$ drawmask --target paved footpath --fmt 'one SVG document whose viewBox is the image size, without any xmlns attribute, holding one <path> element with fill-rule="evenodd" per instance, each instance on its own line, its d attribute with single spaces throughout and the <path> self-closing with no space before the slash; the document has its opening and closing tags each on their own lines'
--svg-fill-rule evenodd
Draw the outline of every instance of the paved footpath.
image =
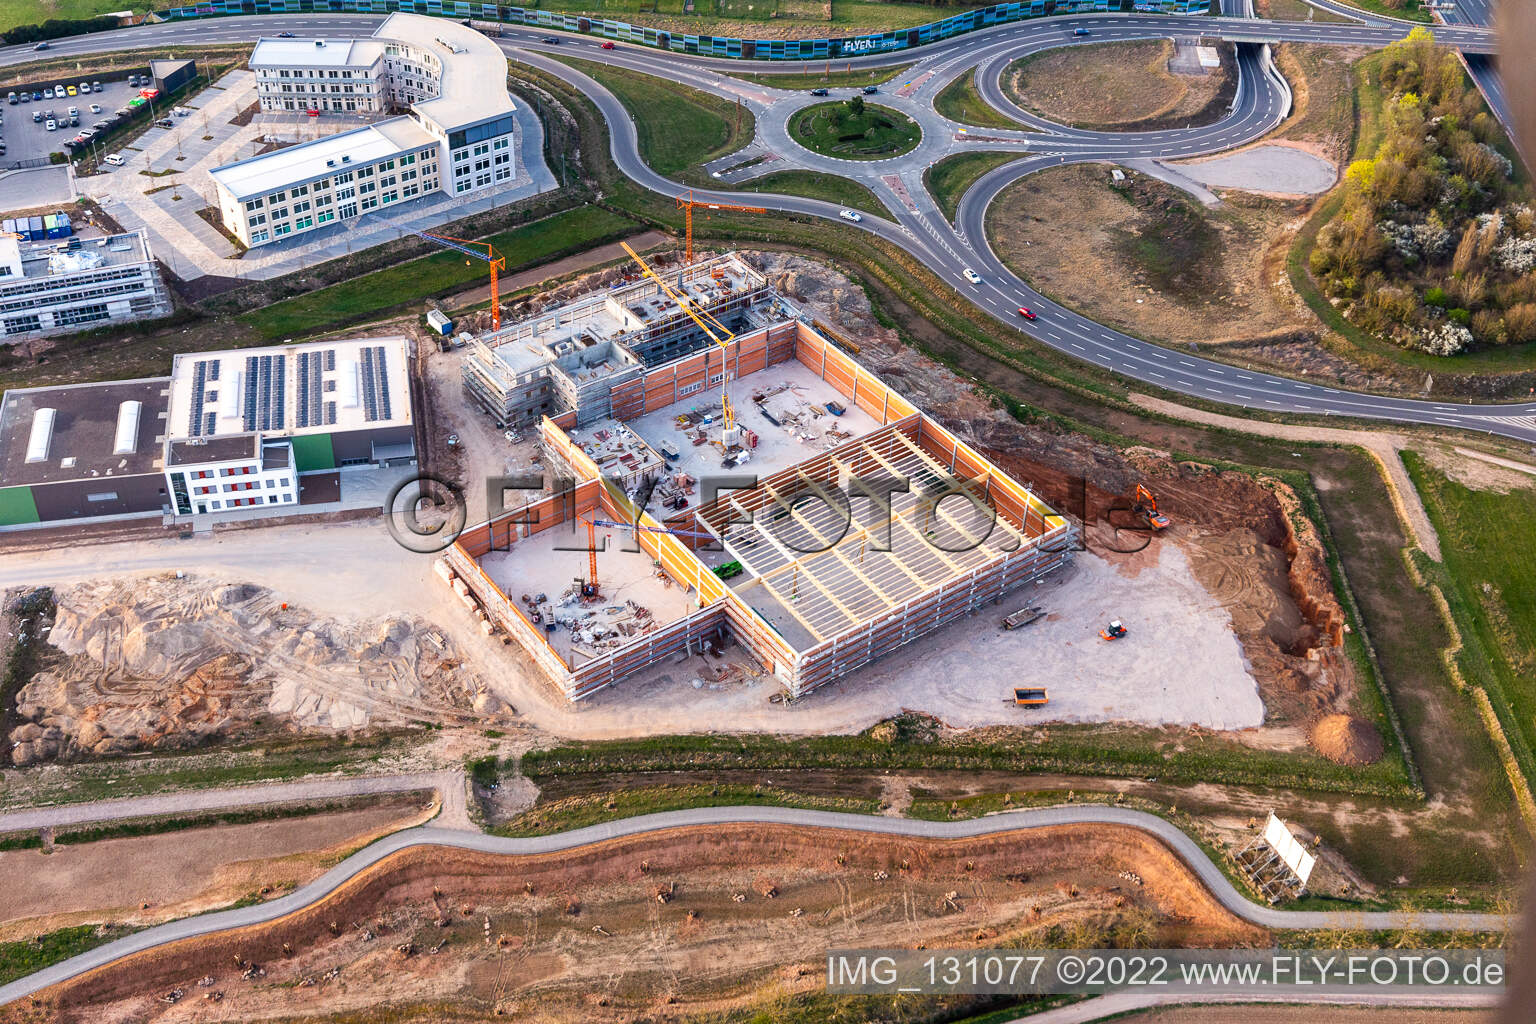
<svg viewBox="0 0 1536 1024">
<path fill-rule="evenodd" d="M 964 821 L 929 821 L 779 807 L 714 807 L 664 812 L 601 823 L 563 833 L 527 838 L 508 838 L 438 827 L 416 827 L 393 833 L 358 851 L 312 882 L 283 897 L 263 903 L 170 922 L 124 937 L 0 987 L 0 1005 L 35 993 L 126 956 L 183 939 L 269 922 L 321 901 L 355 876 L 405 849 L 443 847 L 499 854 L 530 855 L 566 852 L 589 844 L 676 828 L 716 827 L 722 824 L 753 823 L 842 830 L 919 839 L 960 839 L 1033 828 L 1079 824 L 1115 825 L 1143 829 L 1171 848 L 1225 908 L 1251 923 L 1278 929 L 1415 929 L 1427 931 L 1503 931 L 1513 923 L 1504 916 L 1490 913 L 1289 911 L 1256 905 L 1243 896 L 1191 838 L 1164 819 L 1136 810 L 1100 806 L 1065 806 L 1008 812 Z"/>
<path fill-rule="evenodd" d="M 431 790 L 438 792 L 444 805 L 436 824 L 449 829 L 473 829 L 467 813 L 464 775 L 457 770 L 379 776 L 323 778 L 229 788 L 179 792 L 38 808 L 0 814 L 0 832 L 8 832 L 155 817 L 177 816 L 289 803 L 312 802 L 371 795 L 382 795 Z"/>
</svg>

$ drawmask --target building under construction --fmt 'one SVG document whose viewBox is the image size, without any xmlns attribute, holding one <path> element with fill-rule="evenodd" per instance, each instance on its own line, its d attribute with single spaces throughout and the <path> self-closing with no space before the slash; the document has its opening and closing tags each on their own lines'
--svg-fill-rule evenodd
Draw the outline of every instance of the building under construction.
<svg viewBox="0 0 1536 1024">
<path fill-rule="evenodd" d="M 463 366 L 463 382 L 470 395 L 503 427 L 537 423 L 542 416 L 576 412 L 578 424 L 610 416 L 609 393 L 639 377 L 648 368 L 662 365 L 713 344 L 695 322 L 657 282 L 643 278 L 572 302 L 474 340 Z M 732 253 L 701 260 L 667 274 L 668 288 L 693 307 L 736 331 L 758 317 L 766 324 L 774 296 L 762 275 Z"/>
<path fill-rule="evenodd" d="M 568 699 L 577 700 L 683 652 L 738 644 L 794 698 L 994 602 L 1070 559 L 1076 527 L 799 319 L 784 319 L 735 334 L 724 344 L 611 377 L 604 418 L 585 424 L 573 408 L 540 420 L 547 474 L 564 480 L 526 505 L 465 533 L 447 553 L 441 570 L 489 631 L 510 635 Z"/>
</svg>

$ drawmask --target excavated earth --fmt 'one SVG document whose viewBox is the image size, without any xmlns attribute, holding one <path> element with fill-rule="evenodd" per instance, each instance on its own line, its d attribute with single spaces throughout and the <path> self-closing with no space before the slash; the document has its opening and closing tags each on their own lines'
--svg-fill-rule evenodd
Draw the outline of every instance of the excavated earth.
<svg viewBox="0 0 1536 1024">
<path fill-rule="evenodd" d="M 813 261 L 789 254 L 762 252 L 749 254 L 775 287 L 837 332 L 858 339 L 860 361 L 1056 508 L 1082 523 L 1088 548 L 1132 575 L 1165 542 L 1183 547 L 1198 579 L 1227 609 L 1259 686 L 1268 725 L 1308 726 L 1327 714 L 1349 711 L 1357 682 L 1343 650 L 1346 617 L 1334 594 L 1324 549 L 1294 492 L 1284 482 L 1172 459 L 1168 453 L 1146 448 L 1121 449 L 1048 426 L 1022 423 L 948 368 L 918 354 L 875 320 L 866 294 L 842 275 Z M 1175 525 L 1154 538 L 1130 511 L 1137 482 L 1147 485 Z M 1155 617 L 1155 609 L 1139 609 L 1141 616 Z"/>
<path fill-rule="evenodd" d="M 503 709 L 444 634 L 419 619 L 398 618 L 351 624 L 320 618 L 279 601 L 267 588 L 169 574 L 160 578 L 92 581 L 60 590 L 44 666 L 16 696 L 17 725 L 10 732 L 12 762 L 16 765 L 159 748 L 195 746 L 209 739 L 297 731 L 344 732 L 371 726 L 492 716 Z"/>
<path fill-rule="evenodd" d="M 17 1021 L 138 1022 L 305 1020 L 359 1010 L 434 1008 L 417 1019 L 459 1019 L 460 1013 L 554 1022 L 608 1022 L 762 1004 L 780 995 L 820 988 L 827 949 L 877 946 L 980 947 L 1039 944 L 1258 945 L 1270 938 L 1224 911 L 1173 853 L 1140 830 L 1109 826 L 1065 826 L 958 841 L 916 840 L 785 826 L 734 825 L 664 831 L 545 856 L 515 857 L 433 849 L 405 851 L 363 873 L 321 904 L 266 925 L 179 943 L 117 962 L 45 992 L 20 1009 Z"/>
</svg>

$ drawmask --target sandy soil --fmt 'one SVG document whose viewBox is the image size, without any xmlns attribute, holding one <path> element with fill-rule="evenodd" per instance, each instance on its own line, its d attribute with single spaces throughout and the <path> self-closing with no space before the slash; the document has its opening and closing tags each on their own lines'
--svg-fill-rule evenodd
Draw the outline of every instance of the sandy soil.
<svg viewBox="0 0 1536 1024">
<path fill-rule="evenodd" d="M 989 213 L 988 233 L 1003 260 L 1036 288 L 1115 327 L 1176 344 L 1229 344 L 1311 331 L 1314 324 L 1272 288 L 1263 268 L 1266 238 L 1302 212 L 1291 204 L 1251 197 L 1227 203 L 1221 211 L 1207 211 L 1172 186 L 1129 171 L 1122 191 L 1114 189 L 1107 167 L 1090 165 L 1045 170 L 1006 190 Z M 1151 256 L 1138 256 L 1126 243 L 1153 229 L 1165 231 L 1168 247 Z M 1155 261 L 1173 261 L 1182 267 L 1165 278 Z M 1079 224 L 1084 230 L 1062 232 L 1060 224 Z"/>
<path fill-rule="evenodd" d="M 1004 90 L 1022 106 L 1059 123 L 1103 130 L 1145 130 L 1156 124 L 1177 122 L 1181 125 L 1205 123 L 1209 105 L 1219 96 L 1231 75 L 1230 56 L 1223 47 L 1223 68 L 1203 74 L 1174 74 L 1167 66 L 1175 51 L 1170 39 L 1070 46 L 1024 59 L 1003 72 Z"/>
<path fill-rule="evenodd" d="M 815 968 L 828 946 L 1003 944 L 1056 925 L 1090 946 L 1114 935 L 1157 944 L 1265 942 L 1267 936 L 1227 915 L 1167 850 L 1133 829 L 1070 827 L 955 842 L 895 840 L 821 830 L 731 825 L 707 830 L 678 830 L 542 858 L 513 858 L 439 851 L 405 852 L 361 876 L 324 904 L 261 928 L 184 943 L 122 962 L 46 993 L 37 1018 L 65 1021 L 248 1021 L 325 1011 L 434 1001 L 520 1019 L 536 1012 L 543 1021 L 620 1021 L 667 1007 L 666 1016 L 725 1000 L 739 1004 L 820 985 Z M 244 981 L 236 961 L 258 965 L 264 975 Z M 177 987 L 187 996 L 173 1006 L 157 999 Z"/>
<path fill-rule="evenodd" d="M 1212 188 L 1233 188 L 1275 197 L 1299 197 L 1321 194 L 1331 189 L 1339 177 L 1336 165 L 1297 146 L 1274 144 L 1259 146 L 1206 159 L 1170 164 L 1188 176 Z"/>
<path fill-rule="evenodd" d="M 27 879 L 26 886 L 7 886 L 0 890 L 0 937 L 30 936 L 70 924 L 105 920 L 141 926 L 198 913 L 228 903 L 269 886 L 276 890 L 307 882 L 325 871 L 336 851 L 350 849 L 421 819 L 423 805 L 407 800 L 389 800 L 377 807 L 238 825 L 193 829 L 158 835 L 56 846 L 50 854 L 32 850 L 0 852 L 0 870 L 6 877 Z"/>
<path fill-rule="evenodd" d="M 1495 491 L 1501 493 L 1536 488 L 1536 465 L 1503 458 L 1459 446 L 1454 448 L 1432 444 L 1415 444 L 1415 449 L 1433 466 L 1451 479 L 1471 489 Z"/>
</svg>

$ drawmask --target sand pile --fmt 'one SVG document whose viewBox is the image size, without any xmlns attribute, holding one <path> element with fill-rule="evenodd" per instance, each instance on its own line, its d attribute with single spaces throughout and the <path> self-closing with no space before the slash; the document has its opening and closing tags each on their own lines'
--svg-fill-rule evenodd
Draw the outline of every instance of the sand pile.
<svg viewBox="0 0 1536 1024">
<path fill-rule="evenodd" d="M 1344 714 L 1332 714 L 1322 718 L 1314 725 L 1311 735 L 1312 745 L 1324 756 L 1337 763 L 1354 766 L 1368 765 L 1380 760 L 1384 752 L 1382 737 L 1372 725 L 1358 718 Z"/>
<path fill-rule="evenodd" d="M 476 704 L 490 708 L 482 679 L 464 667 L 450 640 L 422 620 L 397 618 L 352 624 L 320 619 L 283 603 L 265 587 L 166 576 L 158 579 L 94 581 L 58 592 L 56 621 L 48 638 L 54 653 L 17 697 L 17 712 L 26 722 L 11 731 L 13 761 L 17 766 L 52 759 L 198 745 L 210 738 L 278 731 L 346 731 L 382 724 L 447 720 L 469 716 Z"/>
</svg>

